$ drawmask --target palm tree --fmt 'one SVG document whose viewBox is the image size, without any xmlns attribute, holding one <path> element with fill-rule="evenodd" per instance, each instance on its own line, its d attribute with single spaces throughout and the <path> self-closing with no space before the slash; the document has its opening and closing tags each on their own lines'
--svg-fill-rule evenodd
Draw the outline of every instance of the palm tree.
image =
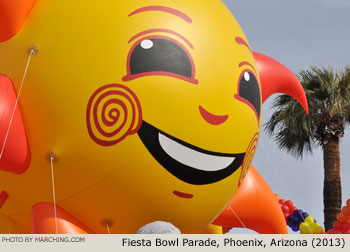
<svg viewBox="0 0 350 252">
<path fill-rule="evenodd" d="M 342 198 L 341 191 L 340 164 L 339 142 L 344 134 L 344 127 L 350 123 L 350 66 L 346 67 L 343 71 L 335 72 L 331 67 L 327 68 L 319 68 L 314 66 L 307 70 L 302 71 L 297 75 L 304 88 L 308 100 L 309 108 L 309 117 L 304 111 L 300 104 L 290 96 L 286 95 L 281 95 L 275 98 L 273 105 L 276 110 L 270 119 L 265 125 L 265 130 L 274 137 L 279 146 L 297 158 L 302 158 L 304 153 L 312 152 L 312 148 L 316 145 L 320 145 L 323 149 L 324 171 L 324 186 L 323 190 L 324 212 L 324 221 L 325 229 L 328 230 L 332 228 L 333 222 L 337 220 L 337 215 L 341 209 L 341 202 Z"/>
</svg>

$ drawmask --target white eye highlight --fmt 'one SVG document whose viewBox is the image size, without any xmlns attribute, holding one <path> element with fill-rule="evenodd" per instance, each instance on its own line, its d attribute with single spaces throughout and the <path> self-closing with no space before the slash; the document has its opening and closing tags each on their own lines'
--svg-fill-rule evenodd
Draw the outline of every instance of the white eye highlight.
<svg viewBox="0 0 350 252">
<path fill-rule="evenodd" d="M 143 40 L 140 45 L 142 45 L 140 46 L 144 49 L 149 49 L 153 47 L 153 42 L 150 40 Z"/>
<path fill-rule="evenodd" d="M 245 71 L 244 76 L 245 81 L 247 81 L 247 83 L 250 79 L 250 75 L 247 71 L 246 73 Z"/>
</svg>

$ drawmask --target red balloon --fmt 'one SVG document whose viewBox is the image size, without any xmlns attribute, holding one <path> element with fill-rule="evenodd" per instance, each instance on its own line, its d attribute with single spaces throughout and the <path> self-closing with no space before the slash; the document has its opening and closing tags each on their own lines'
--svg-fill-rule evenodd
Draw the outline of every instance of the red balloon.
<svg viewBox="0 0 350 252">
<path fill-rule="evenodd" d="M 336 234 L 336 230 L 334 229 L 329 229 L 327 233 L 330 234 Z"/>
<path fill-rule="evenodd" d="M 350 206 L 350 200 L 349 198 L 346 202 L 346 204 L 349 208 Z"/>
<path fill-rule="evenodd" d="M 282 207 L 282 211 L 285 213 L 288 213 L 289 214 L 290 209 L 289 208 L 285 203 Z"/>
<path fill-rule="evenodd" d="M 333 224 L 334 229 L 337 230 L 342 230 L 342 223 L 338 222 L 340 221 L 335 221 Z"/>
<path fill-rule="evenodd" d="M 292 209 L 294 206 L 293 202 L 291 200 L 287 200 L 285 203 L 285 205 L 289 207 L 289 209 Z"/>
<path fill-rule="evenodd" d="M 350 232 L 350 223 L 343 223 L 342 225 L 342 229 L 344 233 L 349 232 Z"/>
<path fill-rule="evenodd" d="M 284 205 L 285 204 L 285 200 L 281 199 L 279 201 L 280 204 Z"/>
</svg>

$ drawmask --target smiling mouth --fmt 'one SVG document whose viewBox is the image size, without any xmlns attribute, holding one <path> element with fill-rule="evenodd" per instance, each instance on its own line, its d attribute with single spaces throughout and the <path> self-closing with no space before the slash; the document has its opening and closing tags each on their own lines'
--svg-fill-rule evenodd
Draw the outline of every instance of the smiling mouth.
<svg viewBox="0 0 350 252">
<path fill-rule="evenodd" d="M 242 164 L 245 153 L 235 154 L 231 154 L 214 152 L 202 149 L 185 142 L 167 134 L 147 123 L 143 121 L 138 134 L 143 143 L 151 154 L 166 170 L 179 179 L 187 183 L 197 185 L 201 185 L 213 183 L 221 180 L 227 177 L 236 171 Z"/>
</svg>

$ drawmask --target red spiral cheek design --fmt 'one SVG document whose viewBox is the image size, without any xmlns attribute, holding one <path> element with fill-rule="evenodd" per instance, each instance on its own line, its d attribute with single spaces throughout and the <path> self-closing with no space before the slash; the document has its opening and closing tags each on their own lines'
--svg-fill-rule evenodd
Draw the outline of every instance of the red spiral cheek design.
<svg viewBox="0 0 350 252">
<path fill-rule="evenodd" d="M 241 172 L 239 180 L 238 186 L 240 186 L 242 182 L 248 171 L 249 167 L 250 167 L 254 157 L 258 143 L 259 137 L 259 133 L 257 132 L 253 137 L 248 147 L 241 167 Z"/>
<path fill-rule="evenodd" d="M 90 137 L 97 143 L 103 146 L 111 146 L 118 143 L 123 140 L 126 136 L 134 134 L 139 130 L 142 122 L 142 115 L 141 106 L 137 97 L 133 91 L 124 85 L 118 84 L 110 84 L 101 87 L 94 92 L 88 103 L 86 115 L 87 126 Z"/>
</svg>

